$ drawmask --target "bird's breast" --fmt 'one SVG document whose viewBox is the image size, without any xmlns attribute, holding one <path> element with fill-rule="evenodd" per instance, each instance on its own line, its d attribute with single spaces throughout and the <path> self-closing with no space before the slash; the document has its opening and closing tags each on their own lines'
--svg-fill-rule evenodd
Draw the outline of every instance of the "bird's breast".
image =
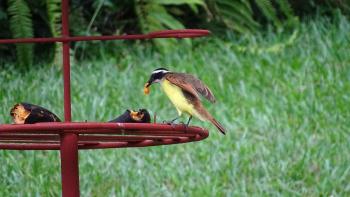
<svg viewBox="0 0 350 197">
<path fill-rule="evenodd" d="M 195 113 L 194 107 L 185 97 L 181 88 L 173 84 L 167 80 L 163 80 L 161 83 L 161 85 L 164 91 L 171 101 L 175 106 L 177 109 L 187 113 L 191 115 Z"/>
</svg>

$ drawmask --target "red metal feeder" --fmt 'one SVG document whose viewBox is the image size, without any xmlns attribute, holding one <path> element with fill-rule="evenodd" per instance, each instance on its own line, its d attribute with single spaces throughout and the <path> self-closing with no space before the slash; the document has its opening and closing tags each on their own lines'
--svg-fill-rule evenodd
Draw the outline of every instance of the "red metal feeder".
<svg viewBox="0 0 350 197">
<path fill-rule="evenodd" d="M 182 125 L 171 125 L 151 123 L 152 124 L 138 123 L 93 123 L 71 122 L 70 68 L 69 50 L 70 42 L 75 41 L 104 40 L 110 40 L 127 39 L 125 40 L 138 39 L 169 38 L 184 38 L 206 36 L 210 31 L 197 29 L 169 30 L 153 32 L 148 34 L 132 35 L 92 36 L 69 36 L 68 12 L 69 6 L 69 0 L 62 0 L 62 36 L 53 38 L 30 38 L 8 39 L 1 39 L 0 44 L 17 43 L 63 42 L 63 69 L 64 91 L 64 114 L 65 122 L 61 123 L 40 123 L 29 125 L 14 125 L 8 124 L 4 125 L 0 125 L 0 149 L 15 150 L 60 150 L 61 158 L 62 196 L 66 197 L 73 196 L 79 196 L 78 149 L 95 149 L 112 148 L 139 147 L 163 145 L 183 143 L 202 140 L 208 137 L 208 131 L 198 127 L 189 127 L 187 128 Z"/>
</svg>

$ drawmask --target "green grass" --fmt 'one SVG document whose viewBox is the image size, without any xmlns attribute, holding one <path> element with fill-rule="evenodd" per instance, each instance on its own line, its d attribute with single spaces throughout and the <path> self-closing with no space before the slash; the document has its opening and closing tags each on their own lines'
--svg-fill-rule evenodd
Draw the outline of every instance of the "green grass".
<svg viewBox="0 0 350 197">
<path fill-rule="evenodd" d="M 200 142 L 177 145 L 141 148 L 80 151 L 79 159 L 81 192 L 82 196 L 344 196 L 350 196 L 350 106 L 350 41 L 350 22 L 343 17 L 337 22 L 320 19 L 319 21 L 301 25 L 297 30 L 295 39 L 289 42 L 291 34 L 285 33 L 276 34 L 272 33 L 260 34 L 235 41 L 231 39 L 224 41 L 214 38 L 197 40 L 193 51 L 181 49 L 167 55 L 161 55 L 141 46 L 131 50 L 125 49 L 123 58 L 119 59 L 106 57 L 102 60 L 91 62 L 74 62 L 72 66 L 72 111 L 74 121 L 105 121 L 113 118 L 128 108 L 136 108 L 145 107 L 158 114 L 158 120 L 168 120 L 176 116 L 176 112 L 158 86 L 152 86 L 150 96 L 143 96 L 142 88 L 150 72 L 157 67 L 165 66 L 171 70 L 193 73 L 209 85 L 219 101 L 215 105 L 205 104 L 210 112 L 227 127 L 228 132 L 226 136 L 220 135 L 212 125 L 194 119 L 193 123 L 210 129 L 210 138 Z M 60 168 L 58 151 L 0 151 L 0 196 L 60 196 Z M 19 74 L 13 69 L 0 70 L 1 123 L 10 123 L 9 110 L 14 103 L 24 100 L 47 107 L 63 118 L 62 82 L 59 68 L 45 66 L 33 68 L 24 74 Z"/>
</svg>

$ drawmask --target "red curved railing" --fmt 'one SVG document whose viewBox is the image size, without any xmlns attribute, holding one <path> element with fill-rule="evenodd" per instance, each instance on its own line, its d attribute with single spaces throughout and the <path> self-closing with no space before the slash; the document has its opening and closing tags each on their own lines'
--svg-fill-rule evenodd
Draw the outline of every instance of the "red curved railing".
<svg viewBox="0 0 350 197">
<path fill-rule="evenodd" d="M 208 135 L 208 131 L 199 127 L 187 127 L 183 125 L 177 125 L 138 123 L 101 123 L 97 122 L 93 123 L 84 123 L 73 122 L 69 123 L 39 123 L 31 125 L 0 125 L 0 149 L 23 150 L 60 150 L 60 135 L 67 133 L 72 133 L 78 135 L 78 149 L 120 148 L 131 147 L 139 147 L 165 145 L 183 143 L 205 139 Z"/>
<path fill-rule="evenodd" d="M 61 42 L 68 42 L 79 41 L 108 40 L 126 40 L 145 39 L 168 38 L 189 38 L 206 36 L 210 34 L 210 31 L 206 30 L 198 29 L 181 29 L 177 30 L 165 30 L 153 32 L 146 34 L 142 34 L 120 35 L 115 35 L 93 36 L 68 36 L 60 37 L 30 38 L 26 38 L 4 39 L 0 39 L 0 44 L 23 43 L 38 43 Z"/>
</svg>

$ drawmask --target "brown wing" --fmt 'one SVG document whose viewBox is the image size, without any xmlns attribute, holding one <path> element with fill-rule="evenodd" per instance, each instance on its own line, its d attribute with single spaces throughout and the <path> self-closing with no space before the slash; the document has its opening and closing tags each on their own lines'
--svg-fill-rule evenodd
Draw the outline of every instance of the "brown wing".
<svg viewBox="0 0 350 197">
<path fill-rule="evenodd" d="M 213 103 L 216 101 L 214 96 L 210 89 L 201 81 L 192 75 L 183 73 L 169 73 L 164 77 L 172 83 L 180 87 L 186 91 L 192 94 L 198 98 L 199 98 L 198 93 L 204 97 L 208 100 Z"/>
<path fill-rule="evenodd" d="M 199 100 L 200 100 L 199 96 L 197 92 L 192 86 L 192 85 L 186 82 L 183 77 L 178 77 L 178 73 L 169 73 L 165 75 L 165 78 L 170 82 L 175 85 L 180 87 L 182 90 L 187 92 L 192 95 Z"/>
</svg>

